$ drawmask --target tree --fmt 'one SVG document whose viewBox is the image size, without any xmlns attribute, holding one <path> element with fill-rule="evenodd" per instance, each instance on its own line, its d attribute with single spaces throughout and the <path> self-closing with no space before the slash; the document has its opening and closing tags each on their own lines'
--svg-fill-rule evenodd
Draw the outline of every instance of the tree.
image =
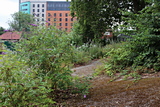
<svg viewBox="0 0 160 107">
<path fill-rule="evenodd" d="M 3 34 L 5 29 L 2 27 L 0 27 L 0 35 L 2 35 Z"/>
<path fill-rule="evenodd" d="M 130 32 L 132 32 L 132 35 L 134 31 L 135 32 L 138 34 L 142 33 L 143 35 L 147 34 L 160 35 L 160 21 L 159 16 L 160 18 L 160 11 L 159 13 L 160 7 L 159 5 L 160 3 L 158 0 L 153 1 L 155 2 L 151 1 L 147 1 L 152 5 L 150 6 L 148 6 L 143 9 L 137 13 L 139 13 L 139 14 L 132 12 L 122 12 L 123 16 L 126 16 L 121 18 L 126 21 L 125 26 L 124 24 L 123 27 L 127 29 L 124 29 L 126 32 L 128 28 L 129 27 L 133 28 L 134 29 Z"/>
<path fill-rule="evenodd" d="M 14 30 L 19 31 L 26 30 L 24 31 L 29 31 L 30 27 L 29 28 L 29 24 L 33 24 L 34 23 L 34 19 L 32 15 L 21 12 L 17 12 L 13 14 L 12 15 L 13 20 L 8 23 L 11 29 Z"/>
<path fill-rule="evenodd" d="M 71 14 L 73 17 L 77 17 L 78 21 L 78 24 L 79 22 L 81 27 L 80 27 L 83 32 L 83 41 L 85 42 L 89 42 L 87 41 L 92 40 L 95 38 L 100 38 L 104 32 L 108 29 L 112 28 L 116 26 L 121 22 L 122 22 L 121 15 L 122 17 L 122 13 L 121 11 L 133 11 L 131 12 L 137 13 L 141 10 L 146 6 L 146 4 L 145 0 L 71 0 Z M 118 10 L 122 10 L 120 11 Z"/>
</svg>

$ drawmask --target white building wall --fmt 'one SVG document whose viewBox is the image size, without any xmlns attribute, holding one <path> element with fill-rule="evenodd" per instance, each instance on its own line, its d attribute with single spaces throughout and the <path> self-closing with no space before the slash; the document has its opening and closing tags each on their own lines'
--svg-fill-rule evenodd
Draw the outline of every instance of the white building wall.
<svg viewBox="0 0 160 107">
<path fill-rule="evenodd" d="M 21 0 L 21 3 L 26 2 L 30 2 L 31 3 L 30 7 L 30 11 L 31 15 L 34 15 L 35 19 L 37 22 L 37 24 L 42 24 L 43 26 L 46 22 L 45 23 L 46 19 L 46 10 L 47 12 L 46 7 L 46 1 L 49 1 L 47 0 Z"/>
<path fill-rule="evenodd" d="M 39 2 L 35 1 L 31 1 L 31 8 L 30 6 L 31 10 L 31 14 L 34 15 L 37 22 L 37 23 L 41 24 L 45 24 L 46 18 L 46 2 L 44 1 L 37 1 Z"/>
</svg>

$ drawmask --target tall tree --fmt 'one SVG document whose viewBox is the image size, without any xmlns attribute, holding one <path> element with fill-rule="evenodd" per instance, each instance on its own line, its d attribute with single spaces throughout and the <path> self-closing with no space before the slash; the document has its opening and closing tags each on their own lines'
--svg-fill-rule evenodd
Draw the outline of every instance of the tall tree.
<svg viewBox="0 0 160 107">
<path fill-rule="evenodd" d="M 100 37 L 105 30 L 114 27 L 122 21 L 121 18 L 122 15 L 121 11 L 128 11 L 132 11 L 136 13 L 145 7 L 146 3 L 145 0 L 71 0 L 71 14 L 73 17 L 77 17 L 78 21 L 80 24 L 81 28 L 83 31 L 83 36 L 84 42 L 86 42 L 95 38 L 100 38 Z M 122 10 L 120 11 L 118 10 Z"/>
<path fill-rule="evenodd" d="M 2 35 L 3 34 L 5 29 L 2 27 L 0 27 L 0 35 Z"/>
<path fill-rule="evenodd" d="M 12 15 L 13 20 L 9 21 L 9 23 L 8 23 L 11 29 L 14 30 L 19 31 L 26 30 L 24 31 L 29 31 L 29 24 L 33 24 L 34 23 L 34 19 L 32 15 L 21 12 L 17 12 L 13 14 Z"/>
<path fill-rule="evenodd" d="M 126 16 L 128 17 L 123 17 L 123 19 L 124 19 L 126 23 L 127 22 L 124 26 L 123 24 L 122 31 L 124 27 L 125 28 L 124 30 L 128 32 L 127 28 L 130 27 L 134 29 L 132 31 L 129 31 L 129 33 L 131 32 L 133 35 L 133 31 L 134 32 L 138 34 L 142 33 L 144 35 L 145 32 L 147 34 L 160 35 L 160 8 L 159 4 L 160 6 L 160 0 L 148 0 L 148 1 L 151 5 L 146 7 L 140 11 L 138 11 L 139 14 L 132 12 L 125 12 L 124 10 L 123 14 L 125 14 L 122 16 Z"/>
</svg>

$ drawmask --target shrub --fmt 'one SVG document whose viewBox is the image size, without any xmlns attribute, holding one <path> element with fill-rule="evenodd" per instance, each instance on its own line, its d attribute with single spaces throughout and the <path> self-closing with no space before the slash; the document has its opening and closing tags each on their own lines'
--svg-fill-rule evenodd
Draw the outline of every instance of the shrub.
<svg viewBox="0 0 160 107">
<path fill-rule="evenodd" d="M 18 58 L 15 54 L 12 54 L 8 53 L 8 54 L 4 56 L 4 55 L 0 57 L 0 99 L 0 106 L 4 107 L 5 106 L 12 106 L 16 107 L 23 106 L 49 106 L 55 103 L 52 98 L 52 97 L 49 96 L 49 93 L 52 91 L 49 84 L 45 80 L 40 77 L 37 77 L 37 70 L 28 66 L 27 65 L 25 60 L 22 60 Z"/>
<path fill-rule="evenodd" d="M 160 35 L 159 30 L 160 26 L 159 25 L 160 21 L 158 17 L 160 16 L 158 9 L 159 10 L 160 9 L 159 4 L 160 2 L 156 1 L 150 6 L 145 7 L 143 10 L 138 12 L 138 14 L 135 14 L 131 12 L 124 12 L 125 20 L 124 19 L 125 23 L 122 27 L 123 33 L 128 35 L 132 35 L 132 38 L 128 41 L 124 42 L 126 43 L 117 49 L 113 49 L 107 53 L 107 56 L 109 56 L 108 63 L 107 61 L 106 66 L 110 66 L 106 68 L 105 67 L 106 71 L 110 71 L 114 73 L 119 72 L 122 74 L 137 77 L 134 75 L 139 73 L 151 71 L 153 72 L 158 71 L 160 70 L 159 64 L 160 65 L 159 59 L 160 53 L 159 43 L 160 41 Z M 134 30 L 129 30 L 127 29 L 131 27 Z M 125 71 L 125 73 L 122 72 Z M 141 69 L 143 68 L 144 70 Z"/>
<path fill-rule="evenodd" d="M 15 48 L 18 52 L 19 59 L 20 58 L 26 61 L 26 64 L 30 67 L 35 67 L 37 71 L 37 77 L 39 77 L 48 82 L 49 85 L 51 85 L 50 89 L 52 89 L 51 93 L 50 91 L 50 95 L 55 97 L 57 101 L 60 95 L 61 96 L 63 93 L 60 94 L 59 92 L 64 92 L 64 95 L 66 91 L 67 93 L 70 89 L 74 89 L 72 85 L 73 85 L 74 79 L 71 75 L 72 71 L 71 72 L 70 67 L 72 64 L 74 53 L 74 48 L 71 44 L 71 36 L 66 33 L 59 30 L 53 27 L 46 28 L 42 27 L 36 27 L 30 32 L 31 36 L 28 36 L 28 33 L 23 36 L 25 37 L 21 39 L 18 44 L 16 44 Z M 79 81 L 81 80 L 76 80 Z"/>
<path fill-rule="evenodd" d="M 115 49 L 113 49 L 107 53 L 107 57 L 108 55 L 109 57 L 107 61 L 106 66 L 109 66 L 110 64 L 110 67 L 106 67 L 106 72 L 109 70 L 113 71 L 114 73 L 118 72 L 122 72 L 123 70 L 128 68 L 129 67 L 133 68 L 131 69 L 133 70 L 140 66 L 143 66 L 144 69 L 152 69 L 152 67 L 155 71 L 159 71 L 160 70 L 158 66 L 159 66 L 159 57 L 160 49 L 158 44 L 160 41 L 160 36 L 156 35 L 148 35 L 143 36 L 137 35 L 137 37 L 136 37 L 130 41 L 129 41 L 125 43 L 120 47 Z M 147 71 L 140 71 L 143 72 L 149 72 Z"/>
<path fill-rule="evenodd" d="M 31 67 L 35 65 L 38 69 L 38 75 L 43 77 L 48 76 L 49 81 L 50 80 L 53 89 L 62 89 L 68 87 L 70 83 L 72 80 L 71 75 L 71 71 L 69 67 L 69 66 L 71 63 L 71 59 L 69 59 L 71 55 L 70 52 L 72 52 L 72 47 L 70 44 L 70 38 L 68 35 L 61 31 L 53 27 L 47 28 L 43 28 L 37 27 L 37 30 L 35 27 L 31 33 L 33 35 L 29 37 L 24 37 L 28 39 L 22 39 L 17 45 L 16 49 L 19 50 L 20 57 L 25 59 L 27 64 Z"/>
</svg>

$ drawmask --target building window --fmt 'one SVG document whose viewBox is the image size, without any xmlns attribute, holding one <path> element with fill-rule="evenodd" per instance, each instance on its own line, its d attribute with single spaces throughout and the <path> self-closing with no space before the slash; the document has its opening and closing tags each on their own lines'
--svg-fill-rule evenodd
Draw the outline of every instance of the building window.
<svg viewBox="0 0 160 107">
<path fill-rule="evenodd" d="M 42 20 L 43 21 L 44 21 L 43 17 Z"/>
<path fill-rule="evenodd" d="M 35 7 L 35 4 L 33 4 L 33 7 Z"/>
<path fill-rule="evenodd" d="M 27 11 L 29 9 L 24 9 L 21 11 Z"/>
<path fill-rule="evenodd" d="M 37 4 L 37 7 L 39 7 L 39 4 Z"/>
<path fill-rule="evenodd" d="M 68 2 L 67 3 L 61 3 L 62 2 L 54 3 L 54 2 L 53 3 L 50 2 L 50 3 L 47 3 L 47 10 L 57 11 L 58 10 L 58 11 L 62 11 L 62 10 L 70 10 L 69 6 L 70 6 L 70 3 Z M 56 0 L 53 1 L 56 1 Z M 49 0 L 50 1 L 50 0 Z M 58 1 L 58 0 L 57 0 Z"/>
<path fill-rule="evenodd" d="M 59 16 L 62 17 L 62 13 L 60 13 Z"/>
<path fill-rule="evenodd" d="M 73 21 L 73 18 L 71 18 L 71 21 Z"/>
<path fill-rule="evenodd" d="M 39 12 L 39 9 L 37 9 L 37 12 Z"/>
<path fill-rule="evenodd" d="M 44 4 L 42 4 L 42 7 L 44 7 Z"/>
<path fill-rule="evenodd" d="M 42 9 L 42 12 L 44 12 L 44 9 Z"/>
<path fill-rule="evenodd" d="M 50 18 L 48 18 L 48 21 L 50 21 Z"/>
<path fill-rule="evenodd" d="M 65 21 L 68 21 L 68 18 L 65 18 Z"/>
<path fill-rule="evenodd" d="M 65 28 L 66 31 L 69 29 Z"/>
<path fill-rule="evenodd" d="M 73 23 L 71 23 L 71 26 L 73 26 Z"/>
<path fill-rule="evenodd" d="M 62 18 L 59 18 L 59 21 L 62 21 Z"/>
<path fill-rule="evenodd" d="M 39 19 L 36 20 L 39 22 Z"/>
<path fill-rule="evenodd" d="M 68 26 L 68 23 L 65 23 L 65 26 Z"/>
<path fill-rule="evenodd" d="M 35 9 L 33 9 L 33 12 L 35 12 Z"/>
<path fill-rule="evenodd" d="M 56 17 L 56 13 L 54 13 L 54 17 Z"/>
<path fill-rule="evenodd" d="M 56 26 L 56 23 L 54 23 L 54 26 Z"/>
<path fill-rule="evenodd" d="M 42 17 L 44 17 L 44 14 L 42 14 Z"/>
<path fill-rule="evenodd" d="M 62 26 L 62 23 L 59 23 L 60 26 Z"/>
<path fill-rule="evenodd" d="M 50 26 L 50 23 L 48 23 L 48 26 Z"/>
<path fill-rule="evenodd" d="M 54 18 L 54 21 L 56 21 L 56 18 Z"/>
<path fill-rule="evenodd" d="M 39 14 L 37 14 L 37 17 L 39 17 Z"/>
<path fill-rule="evenodd" d="M 67 18 L 68 14 L 68 13 L 66 13 L 65 15 Z"/>
<path fill-rule="evenodd" d="M 52 16 L 50 15 L 52 14 L 48 13 L 48 17 Z"/>
<path fill-rule="evenodd" d="M 28 6 L 28 4 L 24 4 L 23 6 Z"/>
</svg>

